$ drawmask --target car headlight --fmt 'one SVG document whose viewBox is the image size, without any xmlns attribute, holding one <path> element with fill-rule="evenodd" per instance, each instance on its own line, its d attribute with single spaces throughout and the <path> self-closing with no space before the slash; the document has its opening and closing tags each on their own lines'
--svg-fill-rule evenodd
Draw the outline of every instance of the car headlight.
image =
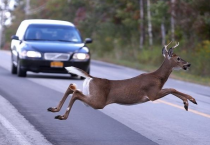
<svg viewBox="0 0 210 145">
<path fill-rule="evenodd" d="M 86 60 L 90 58 L 89 54 L 83 53 L 76 53 L 73 55 L 73 59 L 76 60 Z"/>
<path fill-rule="evenodd" d="M 20 54 L 20 56 L 21 58 L 26 57 L 37 58 L 41 58 L 41 53 L 36 51 L 22 51 Z"/>
</svg>

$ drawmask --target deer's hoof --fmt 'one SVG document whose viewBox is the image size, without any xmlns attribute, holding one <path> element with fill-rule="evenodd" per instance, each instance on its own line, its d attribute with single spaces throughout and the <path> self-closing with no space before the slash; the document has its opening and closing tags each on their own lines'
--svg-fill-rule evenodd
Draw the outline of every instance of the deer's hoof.
<svg viewBox="0 0 210 145">
<path fill-rule="evenodd" d="M 49 112 L 58 112 L 57 108 L 56 108 L 51 107 L 47 109 Z"/>
<path fill-rule="evenodd" d="M 67 120 L 63 117 L 65 116 L 59 115 L 55 116 L 55 119 L 63 120 Z"/>
<path fill-rule="evenodd" d="M 197 103 L 195 99 L 190 99 L 191 102 L 197 105 Z"/>
<path fill-rule="evenodd" d="M 187 112 L 188 110 L 188 106 L 186 104 L 184 107 Z"/>
<path fill-rule="evenodd" d="M 188 102 L 186 101 L 182 102 L 184 103 L 184 107 L 187 112 L 188 110 Z"/>
</svg>

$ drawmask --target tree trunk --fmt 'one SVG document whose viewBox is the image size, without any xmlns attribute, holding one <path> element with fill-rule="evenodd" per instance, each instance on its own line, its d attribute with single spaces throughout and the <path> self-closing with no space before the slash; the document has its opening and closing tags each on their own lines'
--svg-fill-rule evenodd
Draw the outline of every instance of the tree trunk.
<svg viewBox="0 0 210 145">
<path fill-rule="evenodd" d="M 4 43 L 4 25 L 5 19 L 4 21 L 5 15 L 5 8 L 3 8 L 0 12 L 1 17 L 0 15 L 1 19 L 0 17 L 1 20 L 0 21 L 0 49 L 3 47 Z"/>
<path fill-rule="evenodd" d="M 30 0 L 25 0 L 25 19 L 29 19 L 30 11 Z"/>
<path fill-rule="evenodd" d="M 144 48 L 143 47 L 144 41 L 144 11 L 143 0 L 139 0 L 140 8 L 140 49 Z"/>
<path fill-rule="evenodd" d="M 150 6 L 150 0 L 147 0 L 147 10 L 148 24 L 148 30 L 149 40 L 149 44 L 150 46 L 153 45 L 153 41 L 152 30 L 151 15 Z"/>
<path fill-rule="evenodd" d="M 165 28 L 164 19 L 163 17 L 161 24 L 161 31 L 162 41 L 162 45 L 165 45 L 165 34 L 166 36 L 165 32 Z"/>
<path fill-rule="evenodd" d="M 175 20 L 174 19 L 175 15 L 174 6 L 175 0 L 171 0 L 171 38 L 173 42 L 175 39 L 175 34 L 174 36 L 175 28 Z"/>
</svg>

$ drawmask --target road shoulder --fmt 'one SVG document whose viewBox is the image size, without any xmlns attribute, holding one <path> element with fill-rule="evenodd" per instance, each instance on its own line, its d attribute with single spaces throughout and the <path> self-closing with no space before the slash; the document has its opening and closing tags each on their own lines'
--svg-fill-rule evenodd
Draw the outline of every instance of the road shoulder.
<svg viewBox="0 0 210 145">
<path fill-rule="evenodd" d="M 1 142 L 4 144 L 21 145 L 40 145 L 42 144 L 47 145 L 51 145 L 51 143 L 46 140 L 43 135 L 39 132 L 17 111 L 11 103 L 7 101 L 4 97 L 0 95 L 0 129 L 2 133 L 0 138 L 2 138 Z"/>
</svg>

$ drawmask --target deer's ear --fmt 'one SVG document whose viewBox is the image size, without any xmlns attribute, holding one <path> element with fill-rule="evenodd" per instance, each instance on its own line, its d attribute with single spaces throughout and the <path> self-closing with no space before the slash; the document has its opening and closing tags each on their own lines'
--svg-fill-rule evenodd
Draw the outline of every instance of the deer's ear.
<svg viewBox="0 0 210 145">
<path fill-rule="evenodd" d="M 166 49 L 165 48 L 164 46 L 162 50 L 162 55 L 165 57 L 167 57 L 168 53 Z"/>
<path fill-rule="evenodd" d="M 172 57 L 173 52 L 173 48 L 171 47 L 168 51 L 169 58 L 170 57 Z"/>
</svg>

